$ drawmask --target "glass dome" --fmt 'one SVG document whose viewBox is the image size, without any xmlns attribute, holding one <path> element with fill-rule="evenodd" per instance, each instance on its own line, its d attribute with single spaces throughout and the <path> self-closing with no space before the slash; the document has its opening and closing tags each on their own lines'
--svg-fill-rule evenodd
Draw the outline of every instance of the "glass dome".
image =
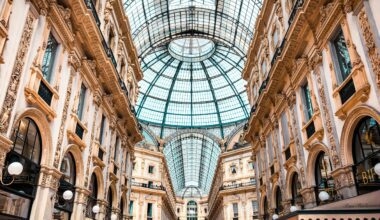
<svg viewBox="0 0 380 220">
<path fill-rule="evenodd" d="M 199 45 L 198 50 L 191 53 L 185 51 L 187 47 L 183 47 L 181 52 L 183 56 L 188 53 L 192 55 L 195 53 L 202 56 L 208 55 L 208 57 L 203 60 L 195 61 L 183 61 L 186 59 L 178 59 L 171 54 L 170 48 L 152 53 L 146 56 L 142 61 L 142 68 L 144 72 L 144 78 L 140 83 L 140 93 L 137 104 L 137 116 L 140 120 L 149 124 L 159 125 L 163 129 L 166 127 L 191 128 L 220 127 L 222 132 L 223 126 L 242 121 L 248 118 L 249 114 L 249 107 L 245 87 L 245 81 L 241 79 L 241 73 L 245 59 L 235 54 L 233 50 L 227 48 L 222 45 L 211 43 L 208 40 L 202 41 L 196 38 L 194 41 Z M 185 44 L 192 41 L 186 38 L 179 41 Z M 214 50 L 210 56 L 208 54 L 210 50 Z M 175 42 L 176 47 L 179 45 Z M 214 49 L 210 48 L 213 45 Z"/>
<path fill-rule="evenodd" d="M 182 61 L 191 62 L 195 62 L 202 61 L 208 58 L 214 53 L 215 49 L 215 44 L 210 40 L 199 38 L 182 38 L 184 39 L 180 39 L 174 40 L 169 44 L 168 49 L 171 55 L 175 58 Z"/>
</svg>

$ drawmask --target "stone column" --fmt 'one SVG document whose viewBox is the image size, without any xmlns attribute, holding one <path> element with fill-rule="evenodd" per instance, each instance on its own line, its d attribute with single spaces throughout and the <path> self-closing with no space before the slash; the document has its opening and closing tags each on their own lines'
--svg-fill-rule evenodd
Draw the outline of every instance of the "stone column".
<svg viewBox="0 0 380 220">
<path fill-rule="evenodd" d="M 108 204 L 106 200 L 98 200 L 98 204 L 100 208 L 100 210 L 98 214 L 96 215 L 96 219 L 101 220 L 103 220 L 105 217 L 106 210 L 107 204 Z"/>
<path fill-rule="evenodd" d="M 341 196 L 341 199 L 345 198 L 344 199 L 353 197 L 357 195 L 356 188 L 353 175 L 352 167 L 350 166 L 343 166 L 345 167 L 340 167 L 331 172 L 331 174 L 334 180 L 335 185 L 335 189 L 336 189 L 339 196 Z"/>
<path fill-rule="evenodd" d="M 73 210 L 71 218 L 74 219 L 85 219 L 85 214 L 87 202 L 87 198 L 90 194 L 90 192 L 88 189 L 80 187 L 76 187 L 75 191 L 75 195 L 74 202 Z"/>
<path fill-rule="evenodd" d="M 300 190 L 301 196 L 302 194 L 304 207 L 306 209 L 311 208 L 316 206 L 316 200 L 315 195 L 314 186 L 312 186 L 310 187 L 304 188 Z"/>
<path fill-rule="evenodd" d="M 59 180 L 62 174 L 59 170 L 42 165 L 40 171 L 36 196 L 33 204 L 31 212 L 30 219 L 40 219 L 47 220 L 52 218 L 55 201 L 56 194 L 58 187 Z"/>
<path fill-rule="evenodd" d="M 287 214 L 290 213 L 291 201 L 291 200 L 292 199 L 287 199 L 282 202 L 283 208 L 283 212 L 285 216 Z"/>
</svg>

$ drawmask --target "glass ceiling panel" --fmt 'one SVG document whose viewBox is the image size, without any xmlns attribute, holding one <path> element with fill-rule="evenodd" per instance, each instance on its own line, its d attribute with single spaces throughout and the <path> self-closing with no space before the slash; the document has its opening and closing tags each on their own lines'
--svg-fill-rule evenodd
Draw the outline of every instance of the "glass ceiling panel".
<svg viewBox="0 0 380 220">
<path fill-rule="evenodd" d="M 211 183 L 216 167 L 217 160 L 221 151 L 217 142 L 216 142 L 209 137 L 198 133 L 185 133 L 187 134 L 182 134 L 175 137 L 166 144 L 163 151 L 168 163 L 170 176 L 171 176 L 175 192 L 179 196 L 185 187 L 194 187 L 199 189 L 202 195 L 207 195 L 210 188 Z"/>
<path fill-rule="evenodd" d="M 245 88 L 246 82 L 240 78 L 246 59 L 246 54 L 253 36 L 257 16 L 262 5 L 262 0 L 123 0 L 125 10 L 129 20 L 132 35 L 144 75 L 144 79 L 140 83 L 140 90 L 136 108 L 136 114 L 139 120 L 154 128 L 155 132 L 161 139 L 181 128 L 201 128 L 212 130 L 214 134 L 223 138 L 225 129 L 245 120 L 249 117 L 250 108 L 248 102 Z M 193 133 L 178 136 L 165 145 L 164 152 L 167 159 L 173 185 L 177 193 L 183 191 L 187 187 L 195 187 L 203 193 L 207 194 L 210 188 L 220 151 L 218 144 L 208 137 L 198 134 Z"/>
</svg>

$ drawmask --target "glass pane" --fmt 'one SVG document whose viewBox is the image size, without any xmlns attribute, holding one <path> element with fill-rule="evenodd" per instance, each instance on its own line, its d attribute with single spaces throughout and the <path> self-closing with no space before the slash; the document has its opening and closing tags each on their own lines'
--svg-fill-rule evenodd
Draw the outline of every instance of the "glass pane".
<svg viewBox="0 0 380 220">
<path fill-rule="evenodd" d="M 43 57 L 41 68 L 44 79 L 50 82 L 52 74 L 53 67 L 56 54 L 58 45 L 58 43 L 52 34 L 50 34 L 48 39 L 46 48 L 45 53 Z"/>
<path fill-rule="evenodd" d="M 350 59 L 349 54 L 345 40 L 342 30 L 340 30 L 340 31 L 337 35 L 333 41 L 334 49 L 335 47 L 336 57 L 338 62 L 339 68 L 339 73 L 338 77 L 341 83 L 342 82 L 343 82 L 351 72 L 352 68 L 351 62 Z"/>
</svg>

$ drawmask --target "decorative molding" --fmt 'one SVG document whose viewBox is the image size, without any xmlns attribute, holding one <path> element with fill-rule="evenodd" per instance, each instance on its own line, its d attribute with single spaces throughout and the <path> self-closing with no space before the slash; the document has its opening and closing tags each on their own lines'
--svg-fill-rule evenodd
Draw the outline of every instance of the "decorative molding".
<svg viewBox="0 0 380 220">
<path fill-rule="evenodd" d="M 377 46 L 376 48 L 375 38 L 370 26 L 367 15 L 365 11 L 365 10 L 364 6 L 363 8 L 359 13 L 358 15 L 359 21 L 360 26 L 362 30 L 362 34 L 367 48 L 368 55 L 372 65 L 372 69 L 376 77 L 376 82 L 378 87 L 380 87 L 380 56 Z"/>
<path fill-rule="evenodd" d="M 68 109 L 71 96 L 72 84 L 73 84 L 74 72 L 71 72 L 69 77 L 68 88 L 67 86 L 66 96 L 63 109 L 61 121 L 59 131 L 59 133 L 57 145 L 54 160 L 54 167 L 58 169 L 60 161 L 62 144 L 64 135 L 64 129 L 67 121 L 67 117 L 69 113 Z"/>
<path fill-rule="evenodd" d="M 0 112 L 0 134 L 5 134 L 9 126 L 11 112 L 15 104 L 16 99 L 18 90 L 20 83 L 21 74 L 23 70 L 27 54 L 29 52 L 29 48 L 32 36 L 34 21 L 32 14 L 28 14 L 19 45 L 20 45 L 16 56 L 15 62 L 9 82 L 9 83 L 2 108 Z"/>
</svg>

